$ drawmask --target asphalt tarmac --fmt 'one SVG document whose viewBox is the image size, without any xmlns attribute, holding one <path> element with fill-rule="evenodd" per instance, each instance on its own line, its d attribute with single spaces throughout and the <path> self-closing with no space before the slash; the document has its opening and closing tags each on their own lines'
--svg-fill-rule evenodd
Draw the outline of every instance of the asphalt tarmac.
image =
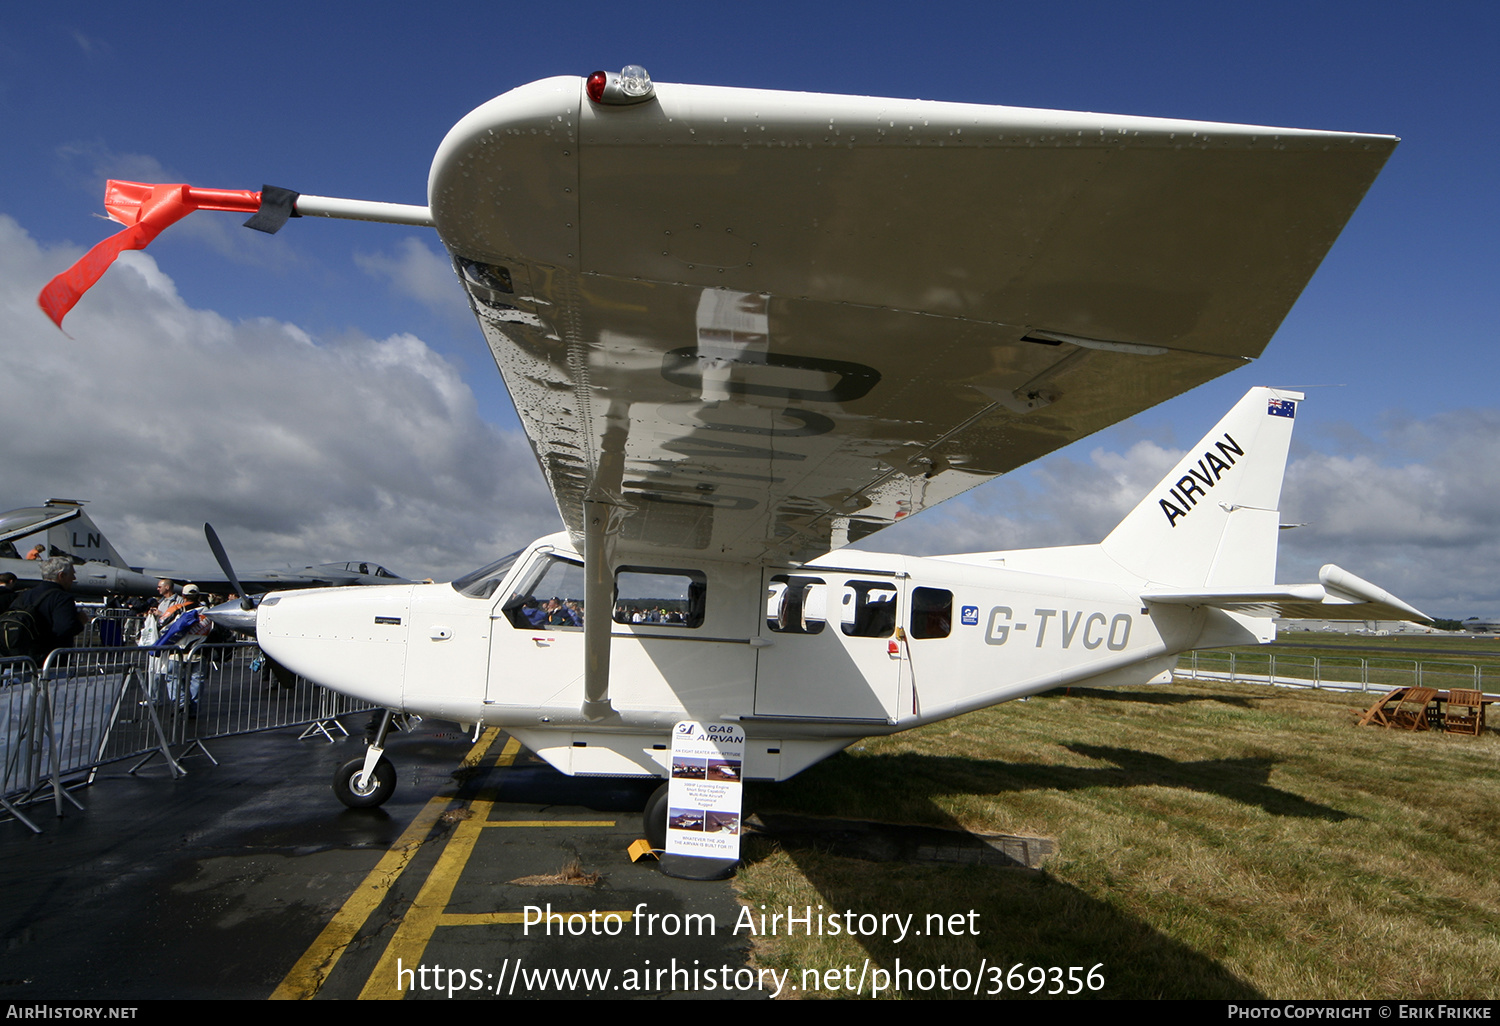
<svg viewBox="0 0 1500 1026">
<path fill-rule="evenodd" d="M 475 743 L 452 728 L 426 724 L 391 738 L 386 749 L 400 776 L 394 797 L 380 810 L 348 810 L 335 800 L 329 783 L 337 766 L 363 753 L 365 716 L 344 720 L 353 736 L 331 744 L 281 730 L 208 743 L 219 766 L 198 755 L 184 761 L 188 776 L 173 781 L 158 760 L 133 777 L 126 762 L 107 767 L 75 795 L 87 808 L 54 818 L 50 803 L 28 810 L 44 833 L 34 835 L 17 821 L 0 822 L 0 1000 L 292 999 L 709 998 L 766 996 L 747 965 L 747 941 L 731 932 L 739 910 L 730 883 L 681 882 L 661 875 L 650 858 L 632 864 L 626 848 L 643 834 L 640 811 L 655 782 L 564 777 L 494 730 Z"/>
</svg>

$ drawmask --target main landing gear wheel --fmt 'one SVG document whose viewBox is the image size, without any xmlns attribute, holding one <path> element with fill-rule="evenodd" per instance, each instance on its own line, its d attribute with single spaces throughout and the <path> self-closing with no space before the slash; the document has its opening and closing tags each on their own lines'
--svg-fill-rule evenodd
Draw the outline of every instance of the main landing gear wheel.
<svg viewBox="0 0 1500 1026">
<path fill-rule="evenodd" d="M 373 772 L 361 788 L 355 781 L 363 770 L 365 761 L 362 757 L 351 760 L 340 767 L 334 776 L 333 787 L 336 796 L 346 806 L 352 808 L 373 808 L 381 805 L 390 798 L 396 786 L 397 774 L 391 762 L 383 757 L 378 761 Z"/>
<path fill-rule="evenodd" d="M 733 875 L 738 865 L 738 859 L 710 858 L 665 853 L 669 809 L 668 797 L 670 782 L 663 782 L 648 798 L 643 810 L 644 831 L 649 844 L 659 853 L 658 869 L 664 875 L 678 879 L 708 881 L 727 879 Z"/>
<path fill-rule="evenodd" d="M 669 782 L 663 782 L 647 799 L 643 812 L 644 830 L 648 841 L 653 849 L 659 852 L 665 850 L 667 827 Z"/>
</svg>

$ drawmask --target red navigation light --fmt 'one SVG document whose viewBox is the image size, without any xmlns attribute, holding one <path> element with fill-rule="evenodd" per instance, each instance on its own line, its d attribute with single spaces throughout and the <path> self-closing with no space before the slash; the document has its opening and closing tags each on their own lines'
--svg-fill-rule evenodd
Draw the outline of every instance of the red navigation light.
<svg viewBox="0 0 1500 1026">
<path fill-rule="evenodd" d="M 601 102 L 608 79 L 606 71 L 599 70 L 591 74 L 586 81 L 586 91 L 590 99 L 595 103 Z"/>
<path fill-rule="evenodd" d="M 627 106 L 645 102 L 655 98 L 654 85 L 645 69 L 637 65 L 627 65 L 619 72 L 594 71 L 586 80 L 586 92 L 591 101 L 596 105 Z"/>
</svg>

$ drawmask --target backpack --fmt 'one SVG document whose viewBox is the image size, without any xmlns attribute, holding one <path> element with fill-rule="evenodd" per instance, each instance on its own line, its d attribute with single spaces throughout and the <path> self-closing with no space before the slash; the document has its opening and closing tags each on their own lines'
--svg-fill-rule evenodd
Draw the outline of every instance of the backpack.
<svg viewBox="0 0 1500 1026">
<path fill-rule="evenodd" d="M 32 657 L 45 640 L 34 615 L 34 607 L 21 606 L 19 601 L 0 616 L 0 657 Z"/>
</svg>

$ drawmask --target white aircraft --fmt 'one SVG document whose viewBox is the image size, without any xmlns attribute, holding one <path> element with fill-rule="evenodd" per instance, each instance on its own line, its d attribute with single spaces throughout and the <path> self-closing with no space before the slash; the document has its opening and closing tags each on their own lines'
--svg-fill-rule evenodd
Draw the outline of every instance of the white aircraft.
<svg viewBox="0 0 1500 1026">
<path fill-rule="evenodd" d="M 1275 585 L 1278 500 L 1298 393 L 1254 388 L 1100 545 L 920 558 L 856 551 L 843 546 L 1243 364 L 1261 352 L 1395 146 L 1390 137 L 915 101 L 656 84 L 633 65 L 620 73 L 542 80 L 497 97 L 460 121 L 438 147 L 423 208 L 304 196 L 283 189 L 232 195 L 182 186 L 132 186 L 150 204 L 258 210 L 250 225 L 273 231 L 292 213 L 433 225 L 447 248 L 557 502 L 567 529 L 448 584 L 273 594 L 258 609 L 263 650 L 295 671 L 390 710 L 504 729 L 565 774 L 669 776 L 669 731 L 679 719 L 738 722 L 747 734 L 745 777 L 781 781 L 867 735 L 887 734 L 1064 685 L 1166 682 L 1176 656 L 1190 649 L 1271 641 L 1274 615 L 1425 619 L 1419 611 L 1341 569 L 1325 566 L 1317 584 Z M 334 786 L 347 805 L 379 805 L 395 786 L 381 732 L 363 758 L 344 766 Z M 58 319 L 82 289 L 64 277 L 42 305 Z M 665 833 L 665 801 L 648 804 L 648 833 Z"/>
<path fill-rule="evenodd" d="M 148 596 L 156 594 L 157 581 L 163 578 L 220 590 L 229 583 L 227 578 L 202 572 L 130 567 L 77 500 L 51 499 L 43 506 L 18 508 L 0 514 L 0 572 L 12 572 L 23 583 L 40 583 L 40 560 L 55 556 L 66 556 L 77 564 L 74 591 L 83 594 L 126 594 Z M 255 591 L 286 588 L 412 583 L 376 563 L 355 561 L 294 568 L 249 571 L 240 582 Z M 40 559 L 22 558 L 20 550 L 34 548 L 33 543 L 41 545 Z"/>
</svg>

